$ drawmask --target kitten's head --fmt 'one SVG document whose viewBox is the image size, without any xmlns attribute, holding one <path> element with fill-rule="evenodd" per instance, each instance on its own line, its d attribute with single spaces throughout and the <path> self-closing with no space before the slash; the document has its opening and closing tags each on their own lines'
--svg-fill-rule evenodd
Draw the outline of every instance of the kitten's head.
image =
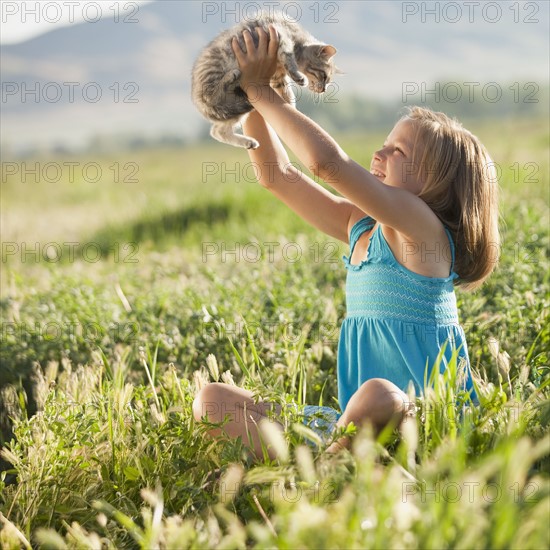
<svg viewBox="0 0 550 550">
<path fill-rule="evenodd" d="M 322 94 L 325 90 L 327 85 L 331 80 L 333 75 L 337 70 L 332 57 L 338 52 L 332 45 L 318 44 L 312 44 L 304 47 L 299 65 L 301 71 L 305 73 L 309 80 L 309 89 L 314 92 Z"/>
</svg>

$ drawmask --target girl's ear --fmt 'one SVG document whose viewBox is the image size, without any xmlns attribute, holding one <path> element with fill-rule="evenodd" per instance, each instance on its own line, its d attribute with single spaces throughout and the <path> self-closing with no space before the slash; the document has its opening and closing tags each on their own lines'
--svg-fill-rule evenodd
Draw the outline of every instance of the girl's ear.
<svg viewBox="0 0 550 550">
<path fill-rule="evenodd" d="M 323 45 L 319 50 L 319 51 L 318 55 L 326 60 L 328 60 L 332 58 L 337 52 L 336 48 L 334 46 L 330 45 Z"/>
</svg>

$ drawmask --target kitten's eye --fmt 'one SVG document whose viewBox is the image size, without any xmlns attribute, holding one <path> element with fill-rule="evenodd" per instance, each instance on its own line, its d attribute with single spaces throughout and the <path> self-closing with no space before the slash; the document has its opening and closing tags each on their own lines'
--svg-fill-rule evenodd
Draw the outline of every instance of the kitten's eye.
<svg viewBox="0 0 550 550">
<path fill-rule="evenodd" d="M 327 79 L 326 73 L 322 71 L 316 71 L 311 73 L 312 76 L 316 82 L 321 83 L 326 83 Z"/>
</svg>

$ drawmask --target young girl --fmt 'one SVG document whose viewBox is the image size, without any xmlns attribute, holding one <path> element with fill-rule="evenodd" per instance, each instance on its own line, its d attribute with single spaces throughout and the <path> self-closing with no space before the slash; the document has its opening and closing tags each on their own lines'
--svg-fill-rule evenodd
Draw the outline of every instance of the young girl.
<svg viewBox="0 0 550 550">
<path fill-rule="evenodd" d="M 278 37 L 272 26 L 268 35 L 258 27 L 259 42 L 256 47 L 249 31 L 243 33 L 245 52 L 234 38 L 233 48 L 241 69 L 241 86 L 255 108 L 243 125 L 244 134 L 254 137 L 261 145 L 248 153 L 253 164 L 272 168 L 261 171 L 260 183 L 312 225 L 331 236 L 350 244 L 350 256 L 345 258 L 347 315 L 341 328 L 338 350 L 338 400 L 343 414 L 323 406 L 324 421 L 310 421 L 313 427 L 327 427 L 370 424 L 376 435 L 389 423 L 400 424 L 408 410 L 405 391 L 412 380 L 418 394 L 423 389 L 425 368 L 431 368 L 444 345 L 443 371 L 455 348 L 466 375 L 465 389 L 472 389 L 465 335 L 458 321 L 454 284 L 473 290 L 492 273 L 498 258 L 499 243 L 497 198 L 498 184 L 488 153 L 476 137 L 442 113 L 415 107 L 399 120 L 380 149 L 372 157 L 370 171 L 353 161 L 323 129 L 278 96 L 268 84 L 277 64 Z M 255 405 L 252 392 L 230 385 L 215 383 L 201 389 L 192 405 L 196 420 L 206 417 L 212 422 L 222 422 L 227 414 L 231 418 L 223 428 L 230 437 L 240 437 L 250 445 L 258 457 L 262 457 L 262 444 L 258 426 L 261 420 L 282 413 L 278 405 L 259 401 Z M 342 195 L 336 196 L 291 165 L 278 135 L 305 165 Z M 326 449 L 330 452 L 349 445 L 349 439 L 343 437 Z M 306 406 L 305 416 L 318 412 L 319 407 Z M 220 435 L 220 428 L 209 432 L 212 436 Z"/>
</svg>

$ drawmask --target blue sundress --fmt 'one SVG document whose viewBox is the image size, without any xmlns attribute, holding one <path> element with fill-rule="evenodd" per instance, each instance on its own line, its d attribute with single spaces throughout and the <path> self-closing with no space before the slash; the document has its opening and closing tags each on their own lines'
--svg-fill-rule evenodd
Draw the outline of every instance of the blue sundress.
<svg viewBox="0 0 550 550">
<path fill-rule="evenodd" d="M 458 276 L 454 271 L 455 251 L 451 234 L 446 227 L 452 260 L 450 276 L 443 278 L 428 277 L 410 271 L 396 260 L 378 224 L 370 238 L 366 259 L 356 265 L 349 262 L 360 235 L 374 227 L 375 220 L 368 215 L 355 223 L 350 232 L 350 255 L 342 257 L 347 270 L 346 291 L 347 314 L 340 329 L 337 363 L 338 387 L 338 402 L 343 412 L 351 397 L 365 381 L 374 378 L 386 378 L 405 392 L 412 380 L 417 395 L 421 394 L 424 387 L 426 368 L 430 372 L 444 344 L 446 344 L 439 371 L 444 372 L 455 347 L 458 351 L 458 362 L 465 370 L 465 389 L 473 392 L 465 333 L 459 323 L 453 282 Z M 324 436 L 334 428 L 340 413 L 329 407 L 306 406 L 304 423 L 315 430 L 322 427 Z M 318 420 L 324 416 L 326 421 Z"/>
</svg>

